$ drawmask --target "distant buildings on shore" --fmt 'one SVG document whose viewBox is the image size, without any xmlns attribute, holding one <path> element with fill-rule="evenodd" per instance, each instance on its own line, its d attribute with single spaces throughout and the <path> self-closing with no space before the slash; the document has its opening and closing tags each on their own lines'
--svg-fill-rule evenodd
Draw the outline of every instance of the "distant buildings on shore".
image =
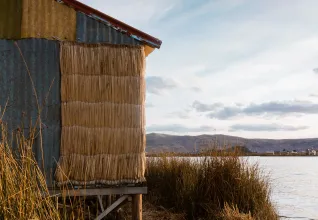
<svg viewBox="0 0 318 220">
<path fill-rule="evenodd" d="M 308 149 L 308 155 L 317 156 L 318 152 L 318 150 L 312 149 Z"/>
<path fill-rule="evenodd" d="M 303 151 L 291 150 L 293 151 L 288 151 L 284 149 L 283 151 L 268 151 L 264 153 L 267 155 L 283 155 L 281 156 L 288 155 L 294 155 L 311 156 L 318 156 L 318 149 L 316 149 L 310 148 L 312 149 L 308 149 Z M 262 154 L 261 152 L 260 154 Z"/>
</svg>

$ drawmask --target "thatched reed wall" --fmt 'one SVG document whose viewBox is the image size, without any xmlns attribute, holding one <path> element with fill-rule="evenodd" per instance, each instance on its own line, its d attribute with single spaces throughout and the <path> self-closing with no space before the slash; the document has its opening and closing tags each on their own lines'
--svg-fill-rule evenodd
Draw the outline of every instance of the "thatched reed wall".
<svg viewBox="0 0 318 220">
<path fill-rule="evenodd" d="M 60 55 L 62 79 L 61 83 L 62 115 L 62 129 L 60 167 L 57 171 L 56 178 L 60 184 L 70 182 L 74 184 L 92 184 L 101 183 L 108 184 L 135 183 L 144 181 L 145 161 L 145 83 L 144 75 L 145 71 L 145 53 L 143 47 L 139 46 L 93 45 L 70 43 L 61 43 Z"/>
</svg>

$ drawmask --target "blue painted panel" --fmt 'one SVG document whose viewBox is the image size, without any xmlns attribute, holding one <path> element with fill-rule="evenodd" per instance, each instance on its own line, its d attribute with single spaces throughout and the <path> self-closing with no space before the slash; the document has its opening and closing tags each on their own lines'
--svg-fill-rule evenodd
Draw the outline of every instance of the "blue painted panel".
<svg viewBox="0 0 318 220">
<path fill-rule="evenodd" d="M 15 132 L 19 129 L 23 129 L 27 136 L 30 125 L 35 126 L 38 117 L 38 103 L 41 109 L 43 150 L 44 154 L 45 168 L 48 184 L 52 185 L 53 176 L 59 156 L 61 130 L 60 89 L 59 47 L 58 41 L 52 41 L 41 39 L 28 39 L 17 41 L 17 46 L 13 41 L 7 40 L 0 40 L 0 106 L 3 108 L 8 100 L 6 111 L 3 119 L 8 125 L 9 132 Z M 35 143 L 35 155 L 40 166 L 42 163 L 42 159 L 40 147 L 40 138 L 37 137 Z M 25 64 L 20 53 L 18 48 L 20 48 L 26 63 Z M 33 84 L 36 91 L 34 93 Z"/>
<path fill-rule="evenodd" d="M 118 44 L 135 45 L 139 45 L 142 43 L 137 40 L 131 37 L 126 34 L 121 32 L 110 26 L 86 15 L 80 12 L 77 12 L 77 29 L 76 38 L 78 42 L 89 43 L 103 43 Z"/>
</svg>

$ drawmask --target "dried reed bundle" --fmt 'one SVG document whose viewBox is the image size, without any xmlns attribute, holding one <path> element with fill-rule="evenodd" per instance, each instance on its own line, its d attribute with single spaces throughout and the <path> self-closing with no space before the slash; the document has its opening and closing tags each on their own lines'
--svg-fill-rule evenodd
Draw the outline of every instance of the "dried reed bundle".
<svg viewBox="0 0 318 220">
<path fill-rule="evenodd" d="M 142 47 L 107 45 L 89 45 L 73 43 L 61 43 L 61 69 L 62 75 L 61 94 L 63 102 L 62 107 L 62 132 L 60 166 L 55 176 L 60 184 L 67 183 L 69 179 L 73 184 L 94 184 L 99 183 L 110 184 L 133 183 L 144 181 L 145 163 L 145 83 L 144 75 L 145 67 L 145 55 Z"/>
<path fill-rule="evenodd" d="M 104 75 L 100 76 L 92 75 L 89 76 L 85 75 L 74 74 L 72 75 L 66 75 L 62 77 L 61 95 L 63 102 L 75 101 L 92 102 L 108 102 L 132 104 L 137 104 L 139 105 L 144 104 L 145 100 L 144 93 L 145 95 L 145 81 L 144 77 L 138 77 L 129 76 L 123 77 Z"/>
<path fill-rule="evenodd" d="M 75 102 L 64 103 L 61 107 L 62 111 L 62 126 L 82 126 L 92 128 L 99 128 L 103 127 L 110 128 L 144 128 L 144 113 L 145 113 L 143 105 L 119 104 L 112 103 L 108 102 L 95 103 Z"/>
<path fill-rule="evenodd" d="M 110 128 L 92 128 L 73 126 L 75 127 L 64 127 L 62 130 L 62 135 L 61 146 L 69 146 L 66 148 L 61 148 L 61 155 L 78 154 L 83 155 L 106 154 L 113 154 L 117 155 L 122 154 L 137 153 L 144 152 L 145 140 L 145 132 L 143 128 L 116 128 L 118 129 Z"/>
</svg>

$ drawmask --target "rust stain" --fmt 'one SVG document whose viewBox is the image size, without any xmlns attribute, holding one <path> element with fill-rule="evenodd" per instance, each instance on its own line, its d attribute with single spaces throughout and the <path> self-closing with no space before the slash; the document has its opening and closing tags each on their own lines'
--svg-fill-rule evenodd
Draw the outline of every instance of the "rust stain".
<svg viewBox="0 0 318 220">
<path fill-rule="evenodd" d="M 19 39 L 21 35 L 20 33 L 21 29 L 21 25 L 22 5 L 22 0 L 9 0 L 11 1 L 5 0 L 0 0 L 0 38 L 5 39 Z"/>
<path fill-rule="evenodd" d="M 53 0 L 23 0 L 22 19 L 22 25 L 21 32 L 22 38 L 42 38 L 49 39 L 64 40 L 75 41 L 76 33 L 76 11 L 73 9 L 63 4 L 57 2 Z"/>
</svg>

